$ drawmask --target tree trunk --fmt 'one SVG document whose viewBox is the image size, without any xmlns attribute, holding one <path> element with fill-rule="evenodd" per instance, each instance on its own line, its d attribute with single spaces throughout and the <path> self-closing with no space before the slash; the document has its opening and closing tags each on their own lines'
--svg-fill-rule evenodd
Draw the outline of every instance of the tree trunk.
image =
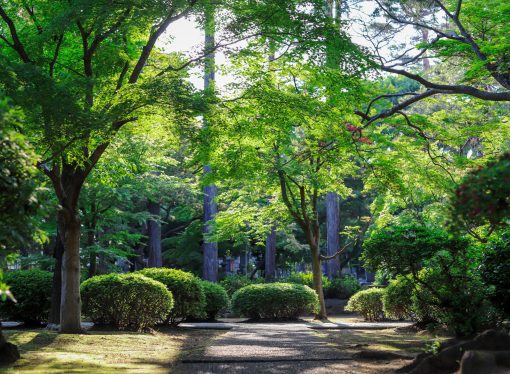
<svg viewBox="0 0 510 374">
<path fill-rule="evenodd" d="M 162 267 L 161 235 L 161 226 L 159 221 L 151 218 L 148 222 L 149 248 L 148 267 Z M 148 209 L 151 215 L 159 217 L 160 213 L 160 204 L 150 201 L 148 203 Z"/>
<path fill-rule="evenodd" d="M 427 51 L 426 50 L 423 54 L 422 65 L 423 63 L 423 69 L 425 72 L 429 71 L 431 67 L 430 62 L 430 61 L 427 55 Z M 427 29 L 423 28 L 420 29 L 422 36 L 422 42 L 424 43 L 428 43 L 429 41 L 429 32 Z"/>
<path fill-rule="evenodd" d="M 316 314 L 315 318 L 320 320 L 327 319 L 327 313 L 324 296 L 322 280 L 322 269 L 321 264 L 319 247 L 314 243 L 309 247 L 311 248 L 312 262 L 313 283 L 315 291 L 318 295 L 320 308 L 318 313 Z"/>
<path fill-rule="evenodd" d="M 213 282 L 217 281 L 218 276 L 217 272 L 218 268 L 218 247 L 216 242 L 210 242 L 204 237 L 203 248 L 203 279 Z M 213 219 L 217 212 L 217 207 L 214 200 L 217 192 L 216 186 L 214 185 L 204 186 L 204 234 L 207 235 L 211 230 L 210 221 Z M 210 168 L 207 165 L 204 169 L 205 173 L 210 172 Z"/>
<path fill-rule="evenodd" d="M 63 207 L 58 213 L 59 229 L 64 247 L 64 251 L 62 261 L 62 286 L 60 316 L 60 331 L 64 333 L 76 333 L 81 332 L 81 309 L 80 286 L 80 219 L 76 209 L 71 209 Z"/>
<path fill-rule="evenodd" d="M 60 324 L 60 309 L 62 286 L 62 262 L 64 249 L 60 234 L 57 228 L 57 235 L 56 235 L 54 251 L 53 256 L 55 259 L 55 268 L 54 266 L 52 285 L 51 303 L 48 320 L 48 327 L 54 328 Z"/>
<path fill-rule="evenodd" d="M 340 242 L 339 239 L 340 224 L 339 219 L 339 205 L 338 196 L 336 193 L 330 192 L 326 195 L 327 225 L 327 255 L 330 256 L 334 255 L 339 249 Z M 327 275 L 329 279 L 331 279 L 340 275 L 340 266 L 339 257 L 334 258 L 326 262 L 327 270 Z"/>
<path fill-rule="evenodd" d="M 271 229 L 271 231 L 266 238 L 265 253 L 265 280 L 270 281 L 274 280 L 276 271 L 276 232 L 274 226 Z"/>
<path fill-rule="evenodd" d="M 208 241 L 206 237 L 211 230 L 210 222 L 215 216 L 217 212 L 217 206 L 215 200 L 217 193 L 217 187 L 212 184 L 204 187 L 204 220 L 203 263 L 203 279 L 214 282 L 218 281 L 218 248 L 217 243 Z M 205 45 L 204 45 L 206 56 L 204 62 L 204 91 L 214 94 L 215 66 L 215 55 L 214 51 L 215 39 L 215 11 L 213 3 L 205 6 L 204 14 L 205 20 Z M 211 173 L 211 169 L 209 165 L 204 165 L 204 175 Z M 207 127 L 207 116 L 204 114 L 204 127 Z"/>
</svg>

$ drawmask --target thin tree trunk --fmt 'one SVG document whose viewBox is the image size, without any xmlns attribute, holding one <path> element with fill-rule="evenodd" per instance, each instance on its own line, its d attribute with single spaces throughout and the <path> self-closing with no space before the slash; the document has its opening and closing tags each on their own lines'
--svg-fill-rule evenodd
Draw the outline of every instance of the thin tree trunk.
<svg viewBox="0 0 510 374">
<path fill-rule="evenodd" d="M 273 225 L 270 233 L 267 235 L 265 249 L 265 280 L 270 281 L 274 280 L 276 271 L 276 231 Z"/>
<path fill-rule="evenodd" d="M 161 226 L 159 221 L 152 218 L 148 220 L 149 250 L 148 267 L 162 267 L 161 235 Z M 160 204 L 150 201 L 148 203 L 148 209 L 151 215 L 159 217 L 160 213 Z"/>
<path fill-rule="evenodd" d="M 316 315 L 315 318 L 320 320 L 327 319 L 327 313 L 324 296 L 322 278 L 322 269 L 321 264 L 319 247 L 314 242 L 311 246 L 312 263 L 313 283 L 315 291 L 318 295 L 319 301 L 319 311 Z"/>
<path fill-rule="evenodd" d="M 334 255 L 339 249 L 339 232 L 340 228 L 339 215 L 339 203 L 338 194 L 331 192 L 326 194 L 327 236 L 327 255 L 330 256 Z M 327 275 L 329 279 L 340 275 L 340 266 L 339 257 L 334 258 L 326 262 L 327 270 Z"/>
<path fill-rule="evenodd" d="M 217 206 L 215 200 L 217 193 L 217 187 L 213 184 L 204 187 L 204 220 L 203 263 L 203 278 L 209 281 L 216 282 L 218 279 L 218 247 L 216 242 L 209 242 L 207 236 L 211 231 L 211 226 L 210 222 L 215 216 L 217 212 Z M 214 94 L 215 66 L 215 54 L 213 49 L 215 42 L 215 12 L 213 4 L 206 4 L 204 13 L 205 19 L 205 47 L 206 57 L 204 63 L 204 91 Z M 211 172 L 211 166 L 205 165 L 203 171 L 205 176 Z M 204 114 L 204 127 L 207 127 L 207 116 Z"/>
<path fill-rule="evenodd" d="M 55 259 L 55 265 L 53 273 L 51 301 L 49 314 L 48 321 L 48 327 L 55 328 L 60 324 L 60 309 L 62 286 L 62 262 L 64 249 L 58 229 L 55 241 L 54 251 L 53 256 Z"/>
<path fill-rule="evenodd" d="M 62 236 L 62 241 L 65 249 L 63 254 L 62 263 L 62 287 L 60 316 L 60 331 L 66 333 L 77 333 L 81 331 L 81 309 L 80 286 L 80 219 L 76 209 L 63 208 L 58 214 L 59 218 L 59 231 Z"/>
</svg>

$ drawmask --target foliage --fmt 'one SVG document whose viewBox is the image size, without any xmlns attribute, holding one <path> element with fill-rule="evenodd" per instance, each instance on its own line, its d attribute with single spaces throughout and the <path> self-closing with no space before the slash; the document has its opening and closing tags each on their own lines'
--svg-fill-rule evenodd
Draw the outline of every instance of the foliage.
<svg viewBox="0 0 510 374">
<path fill-rule="evenodd" d="M 510 216 L 510 153 L 506 153 L 498 160 L 490 163 L 471 172 L 465 176 L 455 192 L 455 196 L 452 202 L 452 213 L 455 219 L 460 221 L 469 226 L 473 225 L 478 226 L 486 224 L 494 225 L 506 223 Z"/>
<path fill-rule="evenodd" d="M 288 276 L 281 279 L 281 282 L 289 283 L 293 283 L 305 285 L 311 288 L 314 288 L 313 281 L 313 273 L 309 272 L 295 272 Z M 330 286 L 330 280 L 326 276 L 322 275 L 322 279 L 324 290 L 328 289 Z"/>
<path fill-rule="evenodd" d="M 232 297 L 232 305 L 234 312 L 246 317 L 253 319 L 271 319 L 275 320 L 284 319 L 297 319 L 301 314 L 317 312 L 318 306 L 318 297 L 314 290 L 304 285 L 288 283 L 271 283 L 267 284 L 255 284 L 244 287 L 235 292 Z"/>
<path fill-rule="evenodd" d="M 431 228 L 416 224 L 407 224 L 388 227 L 374 232 L 364 243 L 364 250 L 362 256 L 366 267 L 372 270 L 382 270 L 387 272 L 390 276 L 402 275 L 418 271 L 423 265 L 424 261 L 430 260 L 435 254 L 442 250 L 447 248 L 451 244 L 447 234 L 442 230 Z"/>
<path fill-rule="evenodd" d="M 224 287 L 216 283 L 211 282 L 203 280 L 201 282 L 201 286 L 205 295 L 205 299 L 206 303 L 205 310 L 208 320 L 214 320 L 220 311 L 228 309 L 230 305 L 230 301 L 227 293 Z"/>
<path fill-rule="evenodd" d="M 24 136 L 14 130 L 21 125 L 22 116 L 19 110 L 15 110 L 0 90 L 0 223 L 0 251 L 12 251 L 23 245 L 27 245 L 37 232 L 34 216 L 40 205 L 38 198 L 38 184 L 35 178 L 36 170 L 35 165 L 37 158 Z"/>
<path fill-rule="evenodd" d="M 409 276 L 414 285 L 413 308 L 417 319 L 426 323 L 434 321 L 445 325 L 457 335 L 469 335 L 495 322 L 497 316 L 491 308 L 488 299 L 490 292 L 482 282 L 477 268 L 480 258 L 480 250 L 471 244 L 463 237 L 449 237 L 447 233 L 439 228 L 413 225 L 394 226 L 376 231 L 366 242 L 363 257 L 370 268 L 383 270 L 394 276 Z"/>
<path fill-rule="evenodd" d="M 264 283 L 264 279 L 260 278 L 251 279 L 244 275 L 238 275 L 230 274 L 226 276 L 220 282 L 221 286 L 223 286 L 227 292 L 228 295 L 231 296 L 238 290 L 248 285 L 255 284 Z"/>
<path fill-rule="evenodd" d="M 9 271 L 4 273 L 3 281 L 8 285 L 10 290 L 17 302 L 10 300 L 4 302 L 0 302 L 0 315 L 4 318 L 16 321 L 22 321 L 28 324 L 38 324 L 47 320 L 50 307 L 50 303 L 53 277 L 51 272 L 34 269 L 35 270 L 21 270 Z"/>
<path fill-rule="evenodd" d="M 132 328 L 138 330 L 143 330 L 165 319 L 173 306 L 173 300 L 172 295 L 163 284 L 139 274 L 119 274 L 114 273 L 92 277 L 82 283 L 81 288 L 84 314 L 92 319 L 94 323 L 111 324 L 121 329 Z"/>
<path fill-rule="evenodd" d="M 428 322 L 432 320 L 447 327 L 452 332 L 460 336 L 469 336 L 476 332 L 494 325 L 500 318 L 488 300 L 490 292 L 477 275 L 465 276 L 458 274 L 453 279 L 450 273 L 437 268 L 426 268 L 420 271 L 416 285 L 416 291 L 413 295 L 413 308 L 419 320 Z"/>
<path fill-rule="evenodd" d="M 499 238 L 495 239 L 490 242 L 481 262 L 480 271 L 483 281 L 489 285 L 495 287 L 495 291 L 490 300 L 498 307 L 502 309 L 507 317 L 510 316 L 510 233 L 506 232 Z"/>
<path fill-rule="evenodd" d="M 358 280 L 353 276 L 346 275 L 348 276 L 337 277 L 333 278 L 329 283 L 324 289 L 326 297 L 333 298 L 347 299 L 360 290 L 361 286 Z"/>
<path fill-rule="evenodd" d="M 174 299 L 174 307 L 164 321 L 174 326 L 182 322 L 186 317 L 201 318 L 207 317 L 204 314 L 206 303 L 204 292 L 201 285 L 200 279 L 195 276 L 191 273 L 176 269 L 162 268 L 147 268 L 137 272 L 147 277 L 151 278 L 164 284 L 172 294 Z"/>
<path fill-rule="evenodd" d="M 413 308 L 413 302 L 412 300 L 414 288 L 411 277 L 397 276 L 396 279 L 390 280 L 389 285 L 384 290 L 384 294 L 382 299 L 383 305 L 384 315 L 389 318 L 401 320 L 410 319 L 414 317 Z"/>
<path fill-rule="evenodd" d="M 383 308 L 383 301 L 384 289 L 374 288 L 369 288 L 371 289 L 362 290 L 353 295 L 349 300 L 345 308 L 346 311 L 356 312 L 361 314 L 366 321 L 377 321 L 382 319 L 384 315 Z"/>
</svg>

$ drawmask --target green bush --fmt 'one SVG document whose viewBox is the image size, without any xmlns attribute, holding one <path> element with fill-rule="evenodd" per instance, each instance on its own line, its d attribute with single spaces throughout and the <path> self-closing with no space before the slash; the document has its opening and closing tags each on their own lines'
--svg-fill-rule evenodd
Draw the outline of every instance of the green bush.
<svg viewBox="0 0 510 374">
<path fill-rule="evenodd" d="M 349 300 L 345 309 L 345 310 L 359 313 L 363 316 L 365 320 L 370 321 L 375 321 L 380 320 L 384 317 L 383 308 L 383 304 L 382 300 L 384 293 L 384 289 L 374 288 L 364 290 L 360 291 L 353 295 Z"/>
<path fill-rule="evenodd" d="M 414 287 L 410 277 L 399 276 L 395 279 L 390 281 L 388 287 L 384 288 L 383 303 L 383 309 L 386 317 L 401 320 L 410 319 L 414 317 L 413 306 L 413 297 Z"/>
<path fill-rule="evenodd" d="M 309 272 L 301 273 L 303 272 L 292 273 L 290 276 L 281 279 L 281 282 L 288 283 L 292 283 L 305 285 L 313 289 L 314 289 L 313 282 L 313 273 Z M 327 277 L 323 275 L 322 279 L 323 289 L 325 293 L 330 286 L 330 282 Z"/>
<path fill-rule="evenodd" d="M 9 287 L 13 295 L 17 301 L 17 304 L 10 300 L 0 301 L 0 315 L 5 319 L 18 321 L 22 321 L 26 324 L 38 324 L 47 320 L 50 306 L 52 287 L 52 273 L 40 270 L 18 270 L 4 273 L 4 281 Z"/>
<path fill-rule="evenodd" d="M 230 303 L 228 295 L 225 289 L 221 285 L 207 281 L 201 281 L 201 285 L 205 295 L 206 304 L 205 311 L 209 320 L 214 320 L 219 312 L 223 309 L 227 309 Z"/>
<path fill-rule="evenodd" d="M 261 278 L 251 279 L 244 275 L 227 275 L 224 279 L 220 281 L 221 286 L 223 286 L 229 296 L 231 296 L 238 290 L 246 286 L 253 284 L 257 284 L 264 283 L 264 280 Z"/>
<path fill-rule="evenodd" d="M 111 324 L 121 329 L 130 328 L 141 330 L 154 325 L 167 317 L 173 305 L 172 295 L 163 284 L 140 274 L 118 274 L 114 273 L 92 277 L 81 283 L 82 305 L 83 314 L 96 323 Z"/>
<path fill-rule="evenodd" d="M 172 294 L 174 298 L 174 307 L 165 320 L 165 323 L 169 323 L 174 326 L 178 325 L 181 322 L 187 317 L 198 318 L 206 318 L 205 311 L 206 302 L 204 293 L 199 279 L 191 273 L 176 269 L 160 268 L 147 268 L 137 272 L 143 275 L 158 281 L 164 284 Z"/>
<path fill-rule="evenodd" d="M 307 313 L 315 313 L 318 309 L 319 304 L 317 295 L 314 290 L 304 285 L 288 283 L 270 283 L 266 284 L 258 284 L 246 286 L 235 292 L 232 298 L 232 305 L 234 312 L 246 317 L 254 319 L 271 319 L 275 320 L 284 319 L 296 319 L 301 315 Z"/>
<path fill-rule="evenodd" d="M 356 277 L 350 276 L 346 276 L 342 277 L 334 278 L 329 282 L 328 286 L 324 288 L 325 296 L 329 298 L 335 298 L 346 299 L 350 297 L 361 289 L 359 282 Z"/>
<path fill-rule="evenodd" d="M 503 311 L 507 318 L 510 318 L 510 232 L 502 234 L 501 238 L 493 240 L 488 244 L 488 248 L 482 260 L 480 268 L 481 277 L 485 283 L 493 287 L 495 291 L 491 299 L 494 305 Z"/>
<path fill-rule="evenodd" d="M 437 268 L 425 268 L 420 271 L 418 275 L 419 282 L 415 285 L 416 290 L 413 294 L 413 308 L 419 321 L 444 325 L 453 333 L 460 336 L 467 336 L 490 327 L 496 323 L 499 317 L 488 301 L 491 291 L 481 280 L 473 275 L 458 274 L 456 278 L 452 280 L 449 274 Z"/>
</svg>

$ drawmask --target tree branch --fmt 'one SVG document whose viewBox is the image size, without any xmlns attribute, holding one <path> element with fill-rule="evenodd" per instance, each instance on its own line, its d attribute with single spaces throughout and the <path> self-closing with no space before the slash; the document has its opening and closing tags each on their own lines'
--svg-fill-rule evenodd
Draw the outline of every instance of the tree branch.
<svg viewBox="0 0 510 374">
<path fill-rule="evenodd" d="M 0 16 L 8 26 L 12 40 L 13 42 L 9 44 L 18 54 L 24 63 L 30 63 L 31 61 L 23 45 L 20 40 L 14 23 L 10 17 L 6 13 L 2 6 L 0 4 Z"/>
</svg>

